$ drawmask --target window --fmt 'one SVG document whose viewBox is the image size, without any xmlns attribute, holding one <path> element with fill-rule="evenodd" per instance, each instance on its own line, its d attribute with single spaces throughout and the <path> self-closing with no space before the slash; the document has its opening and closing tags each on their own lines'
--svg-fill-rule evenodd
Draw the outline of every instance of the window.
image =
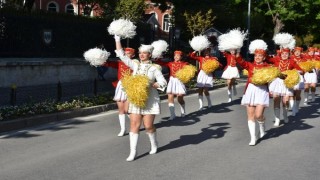
<svg viewBox="0 0 320 180">
<path fill-rule="evenodd" d="M 170 15 L 169 14 L 165 14 L 163 17 L 163 26 L 162 24 L 163 31 L 168 32 L 169 32 L 170 20 Z"/>
<path fill-rule="evenodd" d="M 65 11 L 67 12 L 65 13 L 71 14 L 75 14 L 73 5 L 71 4 L 67 4 L 66 7 Z"/>
<path fill-rule="evenodd" d="M 50 12 L 59 12 L 59 8 L 57 3 L 53 2 L 50 2 L 47 7 L 47 10 Z"/>
</svg>

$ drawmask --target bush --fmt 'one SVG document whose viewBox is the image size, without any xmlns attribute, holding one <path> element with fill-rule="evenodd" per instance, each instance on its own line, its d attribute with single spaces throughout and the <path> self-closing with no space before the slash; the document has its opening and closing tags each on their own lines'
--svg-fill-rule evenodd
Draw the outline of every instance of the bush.
<svg viewBox="0 0 320 180">
<path fill-rule="evenodd" d="M 34 115 L 45 114 L 66 111 L 76 109 L 93 106 L 106 104 L 112 102 L 112 98 L 110 94 L 106 93 L 97 96 L 91 97 L 80 96 L 73 99 L 74 100 L 63 102 L 57 102 L 54 100 L 49 100 L 51 99 L 38 103 L 32 103 L 26 104 L 19 106 L 12 106 L 0 107 L 0 120 L 4 121 L 18 118 L 22 117 L 26 117 Z"/>
</svg>

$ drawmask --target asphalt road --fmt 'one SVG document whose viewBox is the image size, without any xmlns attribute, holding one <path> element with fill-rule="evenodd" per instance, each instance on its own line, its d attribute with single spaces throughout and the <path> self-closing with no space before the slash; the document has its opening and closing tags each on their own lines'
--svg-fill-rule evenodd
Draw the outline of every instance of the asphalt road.
<svg viewBox="0 0 320 180">
<path fill-rule="evenodd" d="M 159 179 L 167 180 L 178 179 L 189 180 L 210 179 L 227 180 L 231 179 L 242 180 L 257 179 L 276 180 L 320 180 L 320 146 L 319 139 L 320 135 L 319 96 L 312 105 L 302 107 L 299 114 L 295 117 L 289 117 L 290 123 L 274 128 L 272 108 L 268 108 L 265 113 L 266 117 L 267 135 L 254 146 L 248 146 L 249 136 L 245 107 L 240 105 L 240 96 L 244 86 L 239 84 L 237 98 L 231 103 L 227 103 L 226 87 L 211 91 L 211 96 L 214 106 L 197 113 L 198 105 L 197 95 L 193 94 L 186 97 L 188 115 L 183 118 L 178 118 L 173 121 L 167 121 L 169 114 L 166 100 L 162 104 L 162 114 L 156 118 L 159 146 L 158 153 L 154 155 L 148 155 L 150 146 L 147 136 L 142 128 L 138 144 L 138 158 L 132 162 L 125 161 L 129 153 L 129 140 L 128 135 L 124 137 L 116 137 L 119 130 L 116 110 L 92 116 L 76 118 L 60 122 L 0 135 L 0 180 L 123 180 L 127 179 L 138 180 L 148 180 Z M 175 108 L 178 116 L 180 113 L 179 108 Z"/>
</svg>

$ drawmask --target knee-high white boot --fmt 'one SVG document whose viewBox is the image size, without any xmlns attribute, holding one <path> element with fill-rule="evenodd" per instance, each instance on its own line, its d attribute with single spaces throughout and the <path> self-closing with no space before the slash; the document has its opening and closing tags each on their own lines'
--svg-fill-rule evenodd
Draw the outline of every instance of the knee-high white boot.
<svg viewBox="0 0 320 180">
<path fill-rule="evenodd" d="M 297 114 L 299 111 L 300 104 L 300 100 L 297 100 L 295 104 L 295 110 Z"/>
<path fill-rule="evenodd" d="M 291 115 L 294 116 L 296 115 L 295 102 L 293 99 L 291 100 L 289 100 L 289 108 L 291 109 L 292 113 Z"/>
<path fill-rule="evenodd" d="M 173 103 L 170 103 L 168 104 L 170 112 L 170 116 L 169 120 L 171 120 L 175 119 L 176 115 L 175 114 L 175 107 Z"/>
<path fill-rule="evenodd" d="M 308 94 L 308 92 L 304 92 L 304 104 L 307 105 L 308 101 L 309 92 Z"/>
<path fill-rule="evenodd" d="M 312 96 L 311 102 L 314 102 L 315 100 L 315 92 L 311 92 L 311 98 Z"/>
<path fill-rule="evenodd" d="M 208 104 L 208 106 L 209 108 L 213 106 L 212 105 L 210 95 L 206 96 L 206 97 Z"/>
<path fill-rule="evenodd" d="M 203 108 L 203 96 L 201 95 L 198 96 L 199 104 L 199 110 L 202 110 Z"/>
<path fill-rule="evenodd" d="M 125 160 L 129 161 L 133 161 L 135 159 L 137 150 L 136 151 L 139 135 L 140 134 L 136 134 L 132 132 L 129 133 L 130 143 L 130 153 L 127 159 Z"/>
<path fill-rule="evenodd" d="M 288 111 L 287 107 L 283 107 L 283 114 L 284 122 L 286 123 L 290 122 L 289 121 L 287 113 Z"/>
<path fill-rule="evenodd" d="M 151 146 L 151 150 L 150 150 L 149 154 L 155 154 L 157 151 L 158 145 L 156 137 L 157 133 L 155 132 L 153 133 L 147 133 L 148 136 L 150 141 Z"/>
<path fill-rule="evenodd" d="M 261 138 L 266 134 L 265 131 L 265 122 L 263 121 L 258 121 L 260 133 L 260 138 Z"/>
<path fill-rule="evenodd" d="M 120 131 L 118 135 L 120 138 L 120 136 L 124 136 L 125 132 L 125 114 L 119 114 L 119 119 L 120 127 Z"/>
<path fill-rule="evenodd" d="M 236 86 L 234 83 L 232 87 L 233 91 L 233 96 L 236 96 L 237 95 L 237 91 Z"/>
<path fill-rule="evenodd" d="M 255 145 L 257 140 L 256 135 L 256 122 L 252 120 L 248 120 L 248 126 L 251 139 L 249 144 L 250 146 L 254 146 Z"/>
<path fill-rule="evenodd" d="M 231 102 L 232 101 L 232 97 L 231 92 L 228 88 L 227 94 L 228 92 L 228 102 Z"/>
<path fill-rule="evenodd" d="M 280 109 L 278 108 L 274 108 L 275 121 L 274 126 L 278 127 L 280 124 Z"/>
<path fill-rule="evenodd" d="M 186 112 L 185 111 L 185 104 L 180 104 L 181 113 L 181 117 L 184 117 Z"/>
</svg>

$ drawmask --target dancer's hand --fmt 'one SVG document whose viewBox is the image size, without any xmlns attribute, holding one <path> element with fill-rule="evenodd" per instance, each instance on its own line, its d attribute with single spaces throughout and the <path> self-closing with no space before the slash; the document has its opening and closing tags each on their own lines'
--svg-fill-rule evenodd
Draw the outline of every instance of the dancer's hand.
<svg viewBox="0 0 320 180">
<path fill-rule="evenodd" d="M 120 36 L 116 35 L 114 35 L 114 38 L 116 42 L 120 42 Z"/>
</svg>

